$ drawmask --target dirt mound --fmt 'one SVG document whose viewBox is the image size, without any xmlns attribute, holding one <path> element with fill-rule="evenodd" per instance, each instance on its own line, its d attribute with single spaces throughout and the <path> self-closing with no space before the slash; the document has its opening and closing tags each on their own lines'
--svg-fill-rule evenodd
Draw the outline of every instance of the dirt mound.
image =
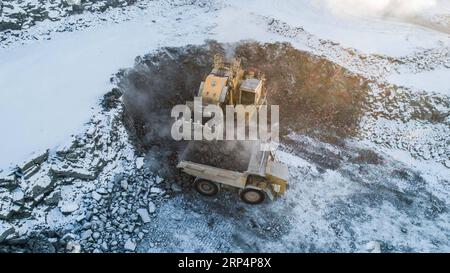
<svg viewBox="0 0 450 273">
<path fill-rule="evenodd" d="M 354 75 L 344 68 L 323 58 L 316 57 L 308 53 L 297 50 L 288 44 L 266 44 L 250 43 L 237 46 L 236 55 L 242 57 L 244 65 L 254 66 L 265 73 L 267 80 L 266 84 L 269 104 L 275 104 L 280 105 L 280 129 L 282 134 L 286 134 L 291 131 L 328 138 L 336 136 L 345 137 L 355 135 L 359 119 L 362 114 L 364 104 L 368 89 L 367 80 Z"/>
</svg>

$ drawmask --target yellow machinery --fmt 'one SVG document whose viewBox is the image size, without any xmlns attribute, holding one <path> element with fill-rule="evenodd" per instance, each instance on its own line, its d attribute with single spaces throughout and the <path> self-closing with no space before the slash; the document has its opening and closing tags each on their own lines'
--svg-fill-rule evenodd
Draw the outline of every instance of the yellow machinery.
<svg viewBox="0 0 450 273">
<path fill-rule="evenodd" d="M 255 75 L 255 72 L 245 71 L 241 68 L 241 60 L 237 58 L 233 59 L 231 63 L 224 63 L 222 55 L 216 55 L 214 58 L 214 66 L 211 72 L 200 85 L 198 95 L 205 104 L 214 104 L 222 106 L 229 105 L 235 105 L 239 104 L 246 105 L 260 105 L 265 104 L 264 83 L 264 75 Z"/>
<path fill-rule="evenodd" d="M 183 154 L 177 167 L 184 172 L 195 177 L 194 188 L 201 194 L 207 196 L 214 196 L 223 188 L 233 188 L 238 189 L 240 198 L 245 202 L 251 204 L 260 204 L 268 197 L 271 201 L 284 195 L 288 186 L 288 177 L 289 175 L 287 166 L 275 161 L 272 155 L 269 151 L 259 151 L 259 142 L 255 141 L 191 141 Z"/>
<path fill-rule="evenodd" d="M 182 156 L 177 166 L 182 171 L 195 177 L 194 187 L 201 195 L 212 196 L 218 193 L 221 188 L 237 188 L 243 201 L 250 204 L 258 204 L 263 202 L 267 196 L 272 200 L 283 195 L 288 187 L 288 167 L 275 161 L 270 152 L 258 150 L 261 144 L 257 141 L 219 141 L 191 141 Z M 214 59 L 214 66 L 211 72 L 200 85 L 197 96 L 202 98 L 203 106 L 212 104 L 223 107 L 227 105 L 255 105 L 256 109 L 260 106 L 265 104 L 264 76 L 255 72 L 245 71 L 241 68 L 241 59 L 233 59 L 231 63 L 225 64 L 222 56 L 216 55 Z"/>
</svg>

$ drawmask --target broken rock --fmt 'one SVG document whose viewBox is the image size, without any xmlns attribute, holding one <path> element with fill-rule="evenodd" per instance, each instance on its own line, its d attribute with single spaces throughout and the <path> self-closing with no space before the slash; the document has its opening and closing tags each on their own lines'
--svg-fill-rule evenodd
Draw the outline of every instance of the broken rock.
<svg viewBox="0 0 450 273">
<path fill-rule="evenodd" d="M 57 205 L 61 199 L 61 192 L 60 190 L 56 190 L 48 195 L 44 200 L 44 204 L 48 205 L 49 206 Z"/>
<path fill-rule="evenodd" d="M 60 204 L 60 211 L 64 214 L 69 214 L 77 210 L 78 210 L 79 207 L 78 204 L 74 203 L 64 203 Z"/>
<path fill-rule="evenodd" d="M 0 187 L 8 188 L 9 189 L 13 189 L 19 186 L 19 180 L 15 179 L 12 175 L 10 176 L 4 177 L 0 177 Z"/>
<path fill-rule="evenodd" d="M 27 173 L 33 166 L 42 164 L 43 163 L 48 160 L 49 152 L 47 149 L 46 151 L 40 154 L 31 160 L 24 164 L 21 168 L 26 175 Z"/>
<path fill-rule="evenodd" d="M 40 176 L 29 180 L 29 188 L 27 191 L 26 195 L 28 195 L 35 199 L 39 196 L 46 193 L 50 192 L 52 190 L 54 185 L 54 181 L 46 174 L 43 174 Z"/>
<path fill-rule="evenodd" d="M 368 252 L 373 253 L 381 253 L 381 246 L 379 242 L 375 241 L 370 241 L 372 242 L 368 242 L 365 247 Z"/>
<path fill-rule="evenodd" d="M 11 192 L 11 197 L 13 201 L 14 202 L 21 202 L 24 198 L 24 193 L 21 188 L 17 188 Z"/>
<path fill-rule="evenodd" d="M 141 218 L 144 223 L 149 223 L 151 221 L 150 216 L 148 210 L 144 208 L 141 208 L 137 210 L 137 212 Z"/>
<path fill-rule="evenodd" d="M 143 167 L 144 163 L 144 158 L 142 157 L 138 157 L 136 160 L 135 165 L 136 163 L 136 168 L 139 169 L 141 169 Z"/>
<path fill-rule="evenodd" d="M 1 198 L 0 201 L 0 219 L 7 220 L 13 215 L 19 212 L 23 211 L 23 205 L 17 202 L 14 202 L 13 198 L 10 196 L 6 196 L 8 197 Z"/>
<path fill-rule="evenodd" d="M 156 184 L 159 184 L 164 181 L 164 179 L 158 176 L 156 176 L 155 180 Z"/>
<path fill-rule="evenodd" d="M 67 251 L 71 252 L 72 253 L 79 253 L 81 252 L 81 248 L 80 244 L 76 243 L 78 242 L 71 241 L 69 242 L 68 242 L 66 247 Z"/>
<path fill-rule="evenodd" d="M 120 184 L 122 188 L 122 189 L 127 190 L 128 188 L 128 182 L 126 180 L 122 180 L 120 183 Z"/>
<path fill-rule="evenodd" d="M 15 230 L 13 226 L 9 224 L 2 221 L 0 221 L 0 243 L 4 241 L 7 237 L 15 232 Z"/>
<path fill-rule="evenodd" d="M 87 230 L 86 231 L 82 233 L 81 238 L 81 240 L 86 240 L 90 238 L 91 238 L 91 237 L 93 233 L 93 231 L 89 229 Z"/>
<path fill-rule="evenodd" d="M 54 168 L 54 169 L 51 170 L 54 176 L 61 178 L 73 178 L 77 179 L 86 180 L 91 181 L 89 180 L 93 180 L 98 176 L 94 173 L 91 173 L 86 170 L 63 170 Z"/>
<path fill-rule="evenodd" d="M 180 185 L 176 183 L 172 183 L 171 186 L 171 190 L 172 188 L 173 192 L 181 192 L 182 190 L 181 186 Z"/>
<path fill-rule="evenodd" d="M 125 244 L 124 246 L 125 250 L 131 251 L 135 251 L 136 245 L 131 239 L 128 239 Z"/>
<path fill-rule="evenodd" d="M 155 205 L 151 200 L 148 205 L 148 209 L 149 213 L 153 214 L 153 212 L 154 214 L 156 210 L 156 206 Z"/>
<path fill-rule="evenodd" d="M 92 193 L 92 198 L 96 200 L 97 201 L 101 200 L 102 198 L 102 196 L 98 193 L 95 191 L 93 192 Z"/>
<path fill-rule="evenodd" d="M 152 187 L 150 190 L 150 192 L 154 194 L 158 194 L 162 193 L 162 190 L 161 189 L 156 187 Z"/>
</svg>

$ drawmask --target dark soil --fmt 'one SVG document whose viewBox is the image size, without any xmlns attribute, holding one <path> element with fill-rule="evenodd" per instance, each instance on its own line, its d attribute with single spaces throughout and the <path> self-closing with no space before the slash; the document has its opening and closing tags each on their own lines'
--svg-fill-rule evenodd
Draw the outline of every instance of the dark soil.
<svg viewBox="0 0 450 273">
<path fill-rule="evenodd" d="M 183 160 L 225 169 L 239 172 L 243 172 L 248 170 L 250 159 L 253 151 L 251 143 L 244 141 L 191 141 L 182 155 Z"/>
</svg>

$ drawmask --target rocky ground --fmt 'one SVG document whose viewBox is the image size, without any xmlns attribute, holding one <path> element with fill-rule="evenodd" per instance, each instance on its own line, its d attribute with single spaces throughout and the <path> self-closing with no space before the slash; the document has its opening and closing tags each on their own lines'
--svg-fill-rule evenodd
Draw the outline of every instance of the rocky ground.
<svg viewBox="0 0 450 273">
<path fill-rule="evenodd" d="M 9 31 L 24 30 L 33 26 L 37 23 L 47 20 L 52 21 L 59 21 L 70 16 L 83 13 L 95 13 L 100 14 L 108 10 L 116 9 L 117 10 L 122 10 L 126 7 L 134 5 L 140 6 L 141 1 L 131 0 L 106 0 L 102 1 L 80 0 L 54 0 L 46 1 L 40 0 L 10 1 L 6 0 L 1 2 L 0 9 L 0 15 L 3 19 L 0 24 L 0 31 Z"/>
<path fill-rule="evenodd" d="M 209 1 L 201 0 L 171 0 L 165 1 L 143 0 L 52 0 L 48 1 L 44 0 L 1 0 L 0 5 L 0 47 L 10 47 L 11 45 L 24 44 L 38 40 L 49 40 L 54 33 L 69 32 L 86 29 L 107 23 L 118 23 L 127 21 L 139 15 L 147 14 L 149 10 L 165 6 L 170 8 L 188 5 L 193 5 L 201 7 L 213 6 Z"/>
<path fill-rule="evenodd" d="M 388 147 L 397 143 L 382 139 L 362 125 L 365 118 L 383 119 L 402 124 L 418 122 L 427 124 L 431 129 L 448 126 L 448 102 L 444 98 L 423 96 L 398 91 L 390 100 L 374 101 L 390 92 L 390 86 L 377 90 L 380 86 L 323 59 L 296 50 L 287 44 L 260 44 L 256 43 L 224 44 L 211 42 L 206 45 L 164 49 L 137 59 L 134 68 L 121 71 L 112 79 L 119 86 L 105 95 L 102 103 L 103 109 L 90 121 L 85 132 L 75 137 L 70 144 L 41 154 L 19 166 L 15 173 L 1 173 L 1 226 L 2 251 L 24 251 L 63 252 L 68 251 L 101 252 L 136 251 L 155 252 L 188 251 L 442 251 L 448 247 L 448 182 L 445 177 L 430 177 L 392 158 L 378 149 L 368 148 L 360 143 L 360 139 L 376 139 L 381 146 Z M 191 96 L 199 80 L 189 75 L 202 75 L 210 66 L 210 57 L 231 48 L 247 63 L 251 63 L 268 75 L 269 102 L 284 105 L 281 115 L 282 146 L 275 154 L 279 160 L 288 164 L 291 174 L 291 188 L 287 198 L 256 208 L 241 203 L 234 192 L 226 192 L 212 199 L 201 197 L 189 187 L 192 179 L 176 171 L 175 165 L 186 144 L 171 141 L 167 134 L 171 107 Z M 427 155 L 445 168 L 448 156 L 448 133 L 441 138 L 429 139 L 428 143 L 398 140 L 404 147 L 413 149 L 419 158 Z M 399 104 L 413 111 L 392 113 L 387 106 L 399 108 Z M 322 92 L 340 93 L 335 100 Z M 427 144 L 437 150 L 419 149 Z"/>
<path fill-rule="evenodd" d="M 78 251 L 89 252 L 112 251 L 134 251 L 137 243 L 149 230 L 144 228 L 144 224 L 150 222 L 159 203 L 168 197 L 167 185 L 164 179 L 149 172 L 143 168 L 143 157 L 137 157 L 128 140 L 128 136 L 122 124 L 122 108 L 118 99 L 122 93 L 115 89 L 106 95 L 103 104 L 105 109 L 92 118 L 87 127 L 87 131 L 74 138 L 73 142 L 51 153 L 47 151 L 30 161 L 18 166 L 21 170 L 11 174 L 2 172 L 1 185 L 1 252 L 55 252 Z"/>
</svg>

